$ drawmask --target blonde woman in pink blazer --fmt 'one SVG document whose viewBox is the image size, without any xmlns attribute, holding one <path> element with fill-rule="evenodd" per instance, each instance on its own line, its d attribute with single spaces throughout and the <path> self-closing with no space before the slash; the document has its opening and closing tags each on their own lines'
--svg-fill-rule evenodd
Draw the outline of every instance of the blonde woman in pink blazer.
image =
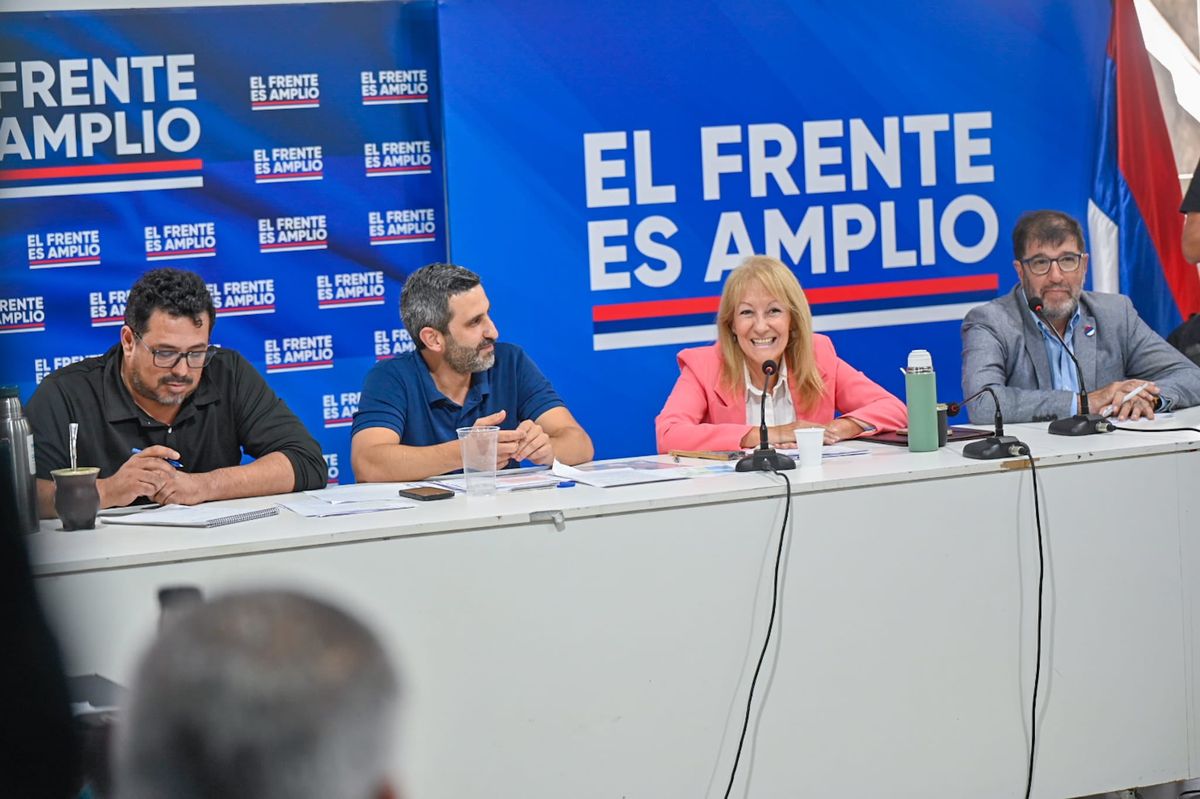
<svg viewBox="0 0 1200 799">
<path fill-rule="evenodd" d="M 781 366 L 766 402 L 769 441 L 776 446 L 794 444 L 794 428 L 821 427 L 826 443 L 897 430 L 907 424 L 905 404 L 838 357 L 829 338 L 812 332 L 812 319 L 807 300 L 794 274 L 779 259 L 752 255 L 730 274 L 723 289 L 717 319 L 718 340 L 712 345 L 682 350 L 678 355 L 680 375 L 655 424 L 658 452 L 674 450 L 734 450 L 758 445 L 760 410 L 765 381 L 761 365 L 770 358 Z"/>
</svg>

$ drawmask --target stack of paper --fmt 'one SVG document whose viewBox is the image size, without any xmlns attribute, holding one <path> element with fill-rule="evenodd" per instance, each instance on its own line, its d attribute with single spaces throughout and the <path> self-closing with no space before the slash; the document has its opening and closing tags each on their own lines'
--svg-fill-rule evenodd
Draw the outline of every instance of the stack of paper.
<svg viewBox="0 0 1200 799">
<path fill-rule="evenodd" d="M 399 491 L 423 485 L 423 483 L 409 483 L 363 483 L 340 486 L 334 486 L 323 489 L 306 491 L 305 495 L 324 502 L 335 504 L 354 503 L 359 502 L 396 501 L 411 504 L 399 497 Z"/>
<path fill-rule="evenodd" d="M 553 473 L 560 478 L 598 487 L 613 487 L 663 481 L 686 479 L 690 471 L 687 467 L 659 468 L 646 469 L 632 468 L 625 466 L 612 468 L 606 463 L 603 468 L 587 469 L 575 468 L 561 463 L 555 460 L 552 469 Z"/>
<path fill-rule="evenodd" d="M 822 459 L 828 459 L 852 456 L 865 455 L 869 454 L 871 450 L 867 447 L 853 444 L 834 444 L 822 446 Z M 798 450 L 794 448 L 778 448 L 778 452 L 794 459 L 798 457 Z"/>
<path fill-rule="evenodd" d="M 226 505 L 203 503 L 195 506 L 169 505 L 144 511 L 131 515 L 105 517 L 106 524 L 151 525 L 206 528 L 238 523 L 271 516 L 278 514 L 278 508 L 272 507 L 247 510 Z"/>
<path fill-rule="evenodd" d="M 385 511 L 415 507 L 414 503 L 401 500 L 387 500 L 331 503 L 306 496 L 300 496 L 278 501 L 278 505 L 306 517 L 328 517 Z"/>
<path fill-rule="evenodd" d="M 307 491 L 302 495 L 278 501 L 278 505 L 305 517 L 327 517 L 385 511 L 415 507 L 415 503 L 399 497 L 398 490 L 418 485 L 414 483 L 364 483 Z"/>
<path fill-rule="evenodd" d="M 556 487 L 561 479 L 547 471 L 541 471 L 507 473 L 502 471 L 497 473 L 496 482 L 497 491 L 504 492 L 518 490 Z M 441 476 L 429 482 L 431 482 L 463 494 L 466 490 L 466 477 L 462 475 Z"/>
<path fill-rule="evenodd" d="M 850 456 L 865 455 L 870 453 L 870 448 L 859 445 L 846 444 L 823 445 L 822 452 L 822 458 L 833 458 Z"/>
</svg>

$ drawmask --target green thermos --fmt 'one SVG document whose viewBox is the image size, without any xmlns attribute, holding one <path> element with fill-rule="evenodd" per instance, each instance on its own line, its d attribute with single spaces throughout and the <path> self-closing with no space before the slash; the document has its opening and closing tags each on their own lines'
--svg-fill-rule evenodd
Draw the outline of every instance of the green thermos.
<svg viewBox="0 0 1200 799">
<path fill-rule="evenodd" d="M 938 450 L 937 400 L 936 377 L 934 372 L 930 353 L 925 350 L 913 350 L 908 357 L 908 364 L 905 371 L 906 399 L 908 418 L 908 449 L 913 452 L 926 452 Z"/>
</svg>

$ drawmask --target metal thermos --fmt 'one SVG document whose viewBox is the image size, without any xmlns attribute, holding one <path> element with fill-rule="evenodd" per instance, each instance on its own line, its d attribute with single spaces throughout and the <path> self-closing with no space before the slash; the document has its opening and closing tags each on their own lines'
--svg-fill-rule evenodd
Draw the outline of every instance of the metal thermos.
<svg viewBox="0 0 1200 799">
<path fill-rule="evenodd" d="M 37 507 L 36 474 L 33 438 L 28 421 L 24 416 L 17 386 L 2 386 L 0 390 L 0 504 L 5 522 L 24 533 L 33 533 L 39 530 Z"/>
<path fill-rule="evenodd" d="M 907 369 L 905 369 L 906 399 L 908 422 L 908 449 L 913 452 L 929 452 L 938 450 L 938 425 L 937 421 L 936 380 L 930 353 L 925 350 L 915 350 L 909 353 Z"/>
</svg>

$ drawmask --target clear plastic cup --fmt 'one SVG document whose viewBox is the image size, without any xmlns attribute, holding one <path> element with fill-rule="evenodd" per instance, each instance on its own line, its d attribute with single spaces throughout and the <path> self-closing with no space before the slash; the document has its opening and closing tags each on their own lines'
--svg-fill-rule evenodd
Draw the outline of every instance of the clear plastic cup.
<svg viewBox="0 0 1200 799">
<path fill-rule="evenodd" d="M 496 475 L 497 447 L 499 426 L 475 426 L 456 429 L 462 450 L 463 466 L 468 497 L 477 496 L 488 496 L 496 494 Z"/>
</svg>

